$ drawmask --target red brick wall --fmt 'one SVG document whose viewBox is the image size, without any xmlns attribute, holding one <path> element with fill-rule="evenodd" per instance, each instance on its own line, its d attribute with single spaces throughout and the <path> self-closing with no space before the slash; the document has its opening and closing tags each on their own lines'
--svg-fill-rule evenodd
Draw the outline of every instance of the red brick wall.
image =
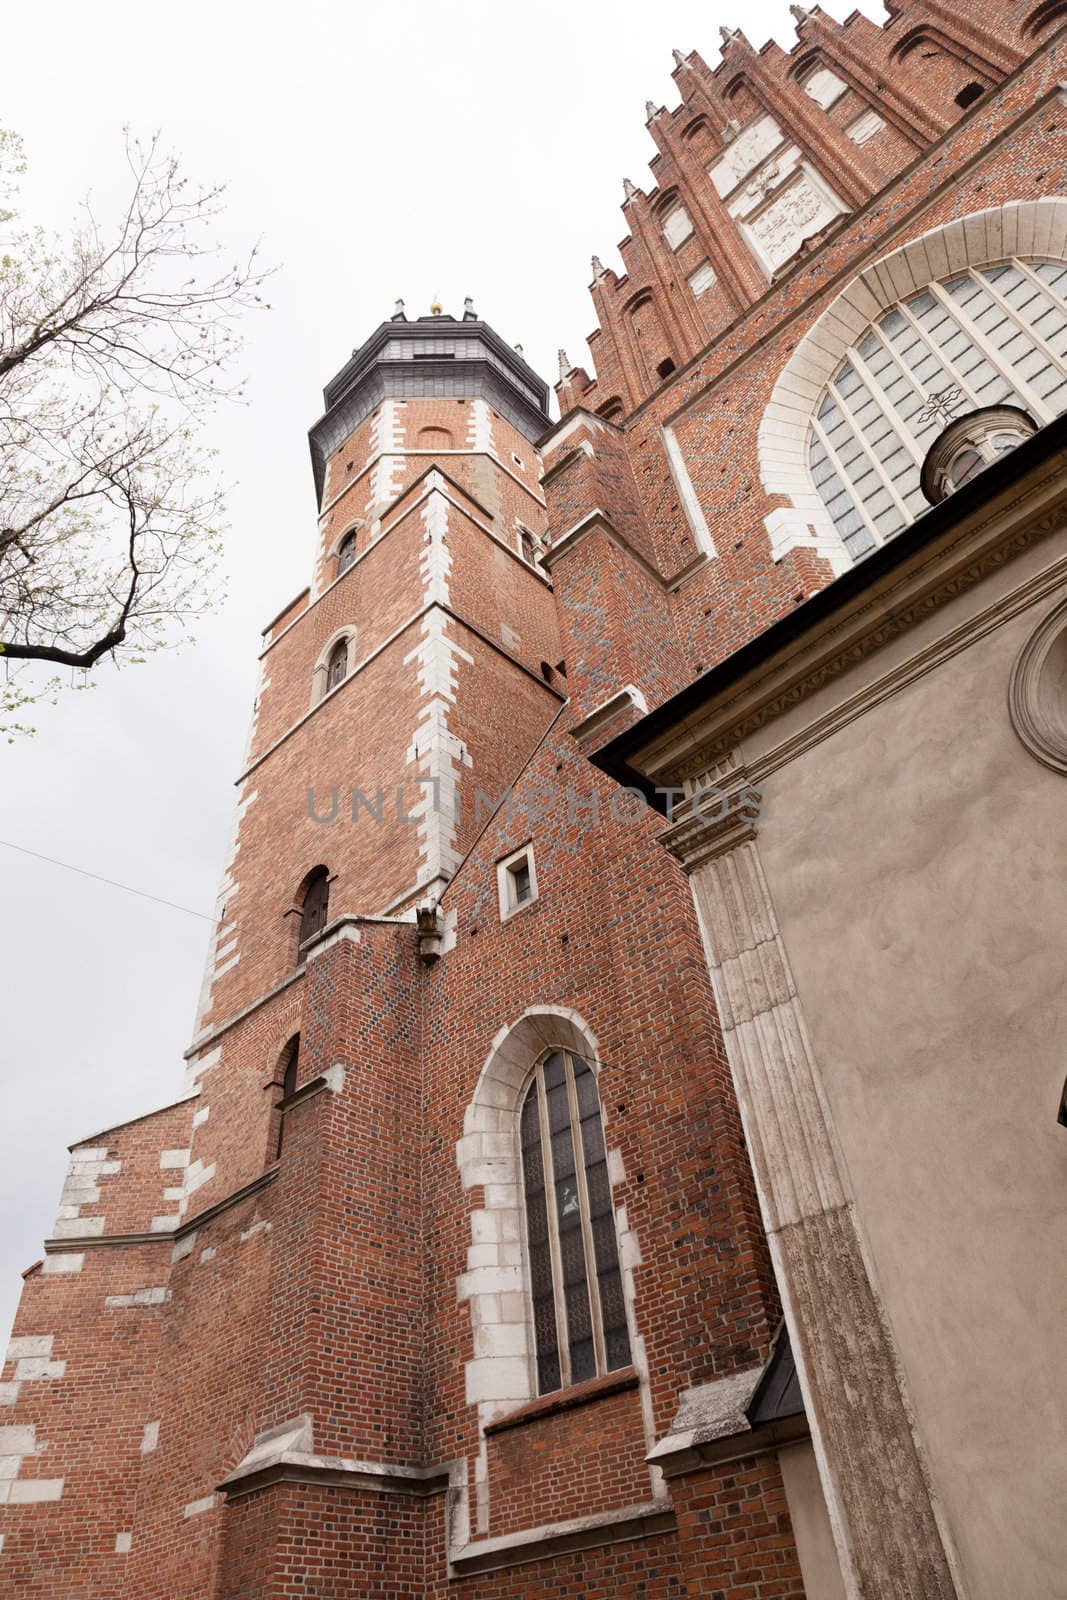
<svg viewBox="0 0 1067 1600">
<path fill-rule="evenodd" d="M 602 1397 L 591 1405 L 549 1416 L 531 1417 L 518 1426 L 492 1435 L 487 1446 L 491 1505 L 489 1533 L 493 1536 L 568 1520 L 575 1516 L 577 1500 L 584 1515 L 642 1504 L 651 1498 L 649 1475 L 644 1463 L 644 1434 L 638 1396 L 631 1390 Z"/>
<path fill-rule="evenodd" d="M 556 540 L 601 502 L 598 464 L 602 454 L 618 481 L 619 439 L 628 457 L 631 492 L 617 512 L 619 531 L 656 568 L 670 592 L 671 628 L 644 677 L 627 680 L 620 670 L 589 688 L 577 670 L 568 683 L 579 704 L 593 706 L 626 681 L 636 681 L 652 704 L 751 639 L 830 579 L 830 568 L 809 550 L 796 549 L 774 562 L 763 518 L 786 501 L 761 487 L 757 432 L 775 383 L 805 332 L 859 270 L 931 228 L 1005 201 L 1062 193 L 1067 176 L 1062 137 L 1063 110 L 1054 100 L 1036 115 L 1027 116 L 1064 76 L 1067 48 L 1061 36 L 966 113 L 951 105 L 950 126 L 893 182 L 856 207 L 816 249 L 797 258 L 680 373 L 645 396 L 607 448 L 595 428 L 570 429 L 557 448 L 550 437 L 545 451 L 551 534 Z M 717 554 L 685 576 L 685 557 L 696 548 L 665 455 L 661 429 L 669 423 L 675 433 Z M 604 618 L 602 652 L 626 658 L 631 623 L 619 603 Z M 1025 7 L 1000 7 L 989 34 L 1016 37 Z M 568 564 L 582 564 L 581 548 L 553 559 L 553 579 L 560 594 L 568 593 Z M 632 557 L 621 589 L 640 592 L 644 568 Z M 562 400 L 595 407 L 599 390 L 581 394 L 574 385 L 562 389 Z M 585 436 L 596 454 L 593 461 L 573 454 L 576 440 Z M 960 9 L 960 23 L 978 27 L 987 13 Z M 890 124 L 891 90 L 898 79 L 890 77 L 881 111 Z M 679 664 L 664 674 L 664 658 Z"/>
<path fill-rule="evenodd" d="M 97 1137 L 111 1170 L 69 1223 L 105 1218 L 106 1244 L 69 1242 L 82 1270 L 30 1274 L 15 1337 L 50 1342 L 38 1368 L 5 1367 L 10 1426 L 36 1429 L 17 1481 L 63 1478 L 60 1500 L 8 1508 L 0 1589 L 50 1600 L 241 1600 L 463 1594 L 482 1600 L 797 1599 L 803 1592 L 777 1463 L 771 1454 L 668 1482 L 678 1529 L 469 1577 L 446 1576 L 445 1500 L 287 1482 L 226 1502 L 215 1493 L 264 1430 L 307 1416 L 317 1453 L 399 1467 L 462 1463 L 472 1492 L 484 1461 L 488 1498 L 478 1538 L 629 1507 L 655 1492 L 646 1451 L 671 1428 L 683 1390 L 759 1366 L 779 1319 L 778 1301 L 688 886 L 656 840 L 656 820 L 632 812 L 582 758 L 568 727 L 627 682 L 657 701 L 765 626 L 828 576 L 808 551 L 770 562 L 755 432 L 777 376 L 806 329 L 861 264 L 939 221 L 1006 199 L 1060 191 L 1064 178 L 1058 107 L 1009 128 L 1065 75 L 1062 44 L 1037 57 L 963 118 L 946 102 L 957 67 L 1009 74 L 1026 6 L 935 5 L 903 7 L 888 29 L 809 16 L 791 54 L 734 40 L 714 73 L 693 56 L 677 72 L 686 107 L 653 119 L 659 196 L 632 201 L 627 284 L 606 273 L 598 283 L 600 384 L 586 402 L 621 397 L 626 425 L 573 431 L 552 462 L 588 440 L 547 482 L 556 539 L 596 508 L 612 523 L 554 558 L 555 593 L 517 558 L 517 520 L 541 532 L 533 450 L 494 416 L 493 449 L 440 458 L 449 487 L 449 637 L 465 655 L 444 699 L 468 799 L 457 836 L 466 857 L 443 895 L 448 947 L 436 966 L 422 965 L 414 926 L 379 915 L 419 874 L 418 836 L 405 825 L 311 821 L 305 793 L 399 781 L 422 707 L 410 629 L 306 719 L 314 661 L 334 629 L 352 623 L 366 652 L 408 622 L 424 601 L 421 455 L 401 459 L 383 535 L 334 586 L 328 562 L 270 629 L 255 748 L 262 758 L 248 780 L 226 913 L 240 959 L 216 979 L 196 1098 Z M 637 1386 L 485 1434 L 465 1384 L 476 1336 L 460 1287 L 485 1187 L 464 1188 L 456 1148 L 492 1043 L 532 1004 L 576 1012 L 600 1042 L 599 1085 L 619 1219 L 625 1211 Z M 717 149 L 722 124 L 765 105 L 769 84 L 790 131 L 847 194 L 852 214 L 768 287 L 695 180 Z M 334 875 L 330 915 L 362 914 L 296 972 L 291 900 L 302 877 L 321 860 Z M 321 549 L 368 506 L 369 418 L 329 462 Z M 686 366 L 663 386 L 638 378 L 629 303 L 647 285 L 655 291 L 655 333 Z M 497 906 L 497 860 L 532 838 L 539 899 L 503 924 Z M 718 554 L 704 563 L 662 451 L 664 425 L 674 425 Z M 466 443 L 471 404 L 432 400 L 402 407 L 402 444 L 445 426 Z M 279 1052 L 300 1030 L 300 1087 L 330 1080 L 287 1110 L 277 1163 Z M 957 41 L 921 72 L 889 52 L 920 19 Z M 871 145 L 842 152 L 843 129 L 879 80 L 886 128 Z M 695 237 L 668 255 L 654 206 L 675 191 L 691 208 Z M 847 82 L 847 96 L 823 113 L 795 80 L 819 59 Z M 473 786 L 497 795 L 512 780 L 541 796 L 533 823 L 519 805 L 477 817 Z M 705 252 L 719 276 L 713 295 L 697 306 L 679 285 Z M 567 711 L 538 674 L 567 656 Z M 190 1149 L 183 1203 L 163 1193 L 184 1181 L 159 1153 Z M 150 1234 L 153 1218 L 182 1210 L 178 1236 Z"/>
<path fill-rule="evenodd" d="M 678 1518 L 678 1538 L 683 1578 L 689 1595 L 743 1597 L 748 1600 L 802 1600 L 805 1594 L 777 1455 L 768 1454 L 740 1459 L 725 1467 L 670 1481 Z"/>
</svg>

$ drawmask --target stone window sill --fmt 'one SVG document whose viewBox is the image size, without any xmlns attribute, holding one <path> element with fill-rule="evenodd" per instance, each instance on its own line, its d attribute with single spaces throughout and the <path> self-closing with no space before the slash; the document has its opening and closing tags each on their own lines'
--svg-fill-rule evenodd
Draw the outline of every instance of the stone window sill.
<svg viewBox="0 0 1067 1600">
<path fill-rule="evenodd" d="M 487 1437 L 592 1403 L 611 1394 L 638 1388 L 640 1379 L 633 1367 L 626 1367 L 559 1391 L 541 1396 L 493 1420 L 485 1426 L 484 1433 Z"/>
</svg>

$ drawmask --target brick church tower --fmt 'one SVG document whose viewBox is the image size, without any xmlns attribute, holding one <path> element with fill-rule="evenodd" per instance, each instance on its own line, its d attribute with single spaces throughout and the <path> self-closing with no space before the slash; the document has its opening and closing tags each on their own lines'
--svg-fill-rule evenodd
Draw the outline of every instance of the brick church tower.
<svg viewBox="0 0 1067 1600">
<path fill-rule="evenodd" d="M 811 1499 L 810 1453 L 761 1227 L 685 880 L 654 841 L 655 821 L 587 766 L 566 729 L 566 671 L 543 553 L 546 521 L 536 441 L 549 426 L 546 386 L 469 305 L 461 318 L 394 313 L 330 382 L 310 443 L 320 514 L 312 582 L 265 630 L 262 675 L 183 1100 L 77 1144 L 44 1261 L 28 1274 L 6 1372 L 7 1524 L 0 1571 L 25 1596 L 242 1597 L 539 1594 L 558 1570 L 576 1598 L 607 1573 L 613 1592 L 663 1597 L 698 1592 L 703 1574 L 761 1572 L 789 1595 L 803 1592 L 784 1481 Z M 710 1428 L 760 1444 L 742 1475 L 693 1453 L 685 1395 L 713 1375 L 733 1375 L 733 1408 Z M 690 1462 L 669 1493 L 666 1462 L 650 1458 L 679 1415 Z M 749 1421 L 744 1406 L 775 1351 L 773 1421 Z M 738 1541 L 709 1555 L 708 1518 L 735 1519 Z"/>
<path fill-rule="evenodd" d="M 1062 1064 L 1047 952 L 1028 943 L 1043 910 L 1059 968 L 1067 926 L 1032 842 L 1061 835 L 1067 751 L 1067 172 L 1064 160 L 1065 1 L 897 0 L 885 26 L 800 9 L 791 51 L 724 30 L 720 61 L 675 53 L 676 107 L 648 106 L 655 186 L 626 185 L 621 274 L 593 259 L 595 377 L 562 357 L 556 424 L 540 377 L 474 310 L 384 321 L 329 384 L 310 438 L 318 518 L 310 584 L 265 630 L 260 685 L 182 1098 L 78 1142 L 43 1260 L 30 1267 L 0 1384 L 0 1591 L 36 1600 L 594 1600 L 983 1600 L 1063 1594 L 1063 1523 L 1028 1408 L 1053 1385 L 1063 1332 L 1051 1195 L 1062 1192 L 1062 1145 L 1040 1106 Z"/>
</svg>

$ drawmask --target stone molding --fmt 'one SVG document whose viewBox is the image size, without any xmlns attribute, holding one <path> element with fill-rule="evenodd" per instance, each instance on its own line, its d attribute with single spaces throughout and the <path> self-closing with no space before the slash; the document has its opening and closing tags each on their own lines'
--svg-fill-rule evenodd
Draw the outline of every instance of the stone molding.
<svg viewBox="0 0 1067 1600">
<path fill-rule="evenodd" d="M 648 1460 L 658 1466 L 668 1480 L 732 1461 L 742 1460 L 808 1437 L 810 1431 L 804 1414 L 754 1426 L 746 1413 L 766 1368 L 760 1365 L 684 1391 L 670 1429 L 648 1455 Z"/>
<path fill-rule="evenodd" d="M 717 818 L 690 814 L 667 829 L 661 839 L 689 873 L 775 1270 L 782 1295 L 847 1593 L 854 1600 L 949 1600 L 960 1595 L 954 1560 L 939 1522 L 884 1308 L 870 1277 L 843 1159 L 759 854 L 755 820 L 729 805 Z M 736 763 L 729 784 L 755 811 L 759 795 Z"/>
<path fill-rule="evenodd" d="M 457 1281 L 457 1299 L 469 1302 L 473 1344 L 472 1357 L 465 1363 L 465 1391 L 468 1404 L 477 1407 L 481 1438 L 475 1466 L 473 1524 L 483 1534 L 489 1527 L 489 1474 L 485 1430 L 488 1425 L 535 1398 L 532 1356 L 534 1341 L 524 1255 L 524 1229 L 518 1137 L 518 1110 L 538 1055 L 551 1048 L 573 1051 L 586 1060 L 599 1080 L 601 1065 L 598 1040 L 579 1013 L 561 1005 L 534 1005 L 495 1035 L 465 1114 L 463 1135 L 455 1149 L 463 1190 L 482 1189 L 482 1209 L 471 1212 L 471 1238 L 465 1271 Z M 640 1400 L 648 1447 L 654 1442 L 647 1386 L 647 1355 L 633 1316 L 635 1270 L 641 1256 L 624 1208 L 612 1196 L 633 1364 L 640 1380 Z M 601 1104 L 612 1189 L 622 1176 L 622 1161 L 608 1141 L 608 1108 Z"/>
<path fill-rule="evenodd" d="M 1067 773 L 1067 599 L 1063 599 L 1043 619 L 1032 633 L 1017 658 L 1010 677 L 1008 695 L 1009 716 L 1016 733 L 1025 747 L 1036 760 L 1056 772 Z"/>
<path fill-rule="evenodd" d="M 472 1542 L 452 1555 L 449 1567 L 454 1575 L 461 1576 L 529 1563 L 571 1552 L 676 1531 L 675 1511 L 668 1501 L 661 1499 L 640 1505 L 502 1536 Z"/>
<path fill-rule="evenodd" d="M 780 373 L 761 420 L 757 441 L 761 483 L 767 494 L 787 497 L 799 520 L 778 530 L 777 559 L 796 543 L 824 543 L 828 549 L 841 544 L 830 515 L 811 478 L 807 455 L 811 419 L 827 384 L 847 352 L 886 309 L 929 285 L 965 268 L 992 265 L 1015 256 L 1067 260 L 1067 197 L 1056 196 L 1027 201 L 1010 201 L 937 226 L 861 269 L 813 323 Z"/>
<path fill-rule="evenodd" d="M 565 1389 L 541 1395 L 514 1410 L 496 1418 L 484 1426 L 483 1432 L 488 1437 L 592 1404 L 608 1396 L 639 1388 L 640 1379 L 633 1367 L 626 1367 Z"/>
<path fill-rule="evenodd" d="M 649 708 L 643 692 L 635 684 L 627 684 L 599 704 L 588 714 L 572 725 L 571 734 L 584 753 L 596 748 L 602 740 L 603 730 L 628 709 L 638 715 L 646 715 Z"/>
<path fill-rule="evenodd" d="M 284 1482 L 340 1488 L 355 1493 L 387 1494 L 423 1498 L 444 1492 L 448 1498 L 447 1557 L 450 1575 L 457 1576 L 514 1566 L 577 1550 L 674 1531 L 676 1518 L 669 1501 L 660 1500 L 492 1538 L 469 1542 L 462 1501 L 467 1472 L 465 1460 L 424 1466 L 410 1466 L 314 1453 L 314 1424 L 309 1413 L 258 1433 L 242 1460 L 216 1487 L 229 1504 L 246 1495 Z"/>
<path fill-rule="evenodd" d="M 111 1247 L 138 1247 L 142 1245 L 167 1243 L 172 1245 L 175 1235 L 170 1231 L 154 1231 L 150 1232 L 131 1232 L 63 1237 L 47 1237 L 42 1244 L 46 1254 L 65 1253 L 72 1250 L 83 1251 L 90 1248 Z"/>
</svg>

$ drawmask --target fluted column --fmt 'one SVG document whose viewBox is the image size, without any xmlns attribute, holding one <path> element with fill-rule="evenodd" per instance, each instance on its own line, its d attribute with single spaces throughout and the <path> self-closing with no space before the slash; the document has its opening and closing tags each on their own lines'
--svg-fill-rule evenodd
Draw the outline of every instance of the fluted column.
<svg viewBox="0 0 1067 1600">
<path fill-rule="evenodd" d="M 797 1360 L 847 1592 L 857 1600 L 946 1600 L 963 1594 L 937 1520 L 920 1448 L 911 1424 L 899 1362 L 880 1299 L 868 1272 L 849 1183 L 757 846 L 760 795 L 736 771 L 730 779 L 728 805 L 716 789 L 715 816 L 685 815 L 661 836 L 690 876 L 765 1222 Z"/>
</svg>

